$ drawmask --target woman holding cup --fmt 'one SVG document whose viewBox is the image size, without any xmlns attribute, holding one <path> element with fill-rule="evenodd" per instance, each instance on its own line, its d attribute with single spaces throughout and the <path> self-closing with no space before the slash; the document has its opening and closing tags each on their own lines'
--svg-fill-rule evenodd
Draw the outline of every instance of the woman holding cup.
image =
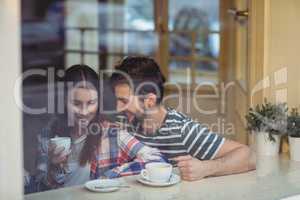
<svg viewBox="0 0 300 200">
<path fill-rule="evenodd" d="M 108 93 L 103 91 L 103 85 L 100 86 L 97 73 L 87 66 L 81 65 L 74 65 L 66 71 L 64 79 L 63 90 L 65 106 L 65 112 L 51 121 L 47 127 L 43 129 L 38 138 L 37 178 L 39 191 L 44 190 L 62 187 L 82 184 L 91 179 L 102 178 L 114 178 L 119 176 L 135 174 L 139 173 L 146 162 L 157 161 L 164 161 L 157 149 L 155 149 L 145 146 L 125 131 L 121 131 L 113 122 L 115 116 L 102 114 L 100 110 L 112 110 L 114 106 L 113 96 L 109 96 Z M 105 94 L 105 99 L 101 97 Z M 60 108 L 64 106 L 57 105 Z"/>
</svg>

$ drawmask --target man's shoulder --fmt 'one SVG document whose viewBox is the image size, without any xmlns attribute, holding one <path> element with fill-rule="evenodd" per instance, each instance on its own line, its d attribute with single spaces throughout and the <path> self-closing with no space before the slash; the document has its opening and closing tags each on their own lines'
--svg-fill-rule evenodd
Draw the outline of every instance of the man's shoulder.
<svg viewBox="0 0 300 200">
<path fill-rule="evenodd" d="M 178 122 L 184 122 L 188 120 L 191 120 L 191 118 L 182 112 L 179 111 L 172 108 L 167 108 L 167 115 L 166 120 L 171 120 L 175 121 L 176 120 Z"/>
<path fill-rule="evenodd" d="M 205 125 L 198 121 L 193 119 L 187 115 L 182 112 L 176 110 L 172 108 L 167 108 L 168 115 L 167 116 L 164 125 L 168 127 L 176 127 L 180 128 L 180 132 L 182 133 L 196 128 L 198 129 L 202 129 L 206 127 Z"/>
<path fill-rule="evenodd" d="M 172 108 L 167 108 L 167 115 L 162 125 L 159 130 L 159 134 L 160 133 L 164 135 L 172 135 L 181 134 L 182 129 L 185 125 L 185 124 L 190 122 L 191 120 L 192 119 L 181 112 L 180 112 Z"/>
</svg>

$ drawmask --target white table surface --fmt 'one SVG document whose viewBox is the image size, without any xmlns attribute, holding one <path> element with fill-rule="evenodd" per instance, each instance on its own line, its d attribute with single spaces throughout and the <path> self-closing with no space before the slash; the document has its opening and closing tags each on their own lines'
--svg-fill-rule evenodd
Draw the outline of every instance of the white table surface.
<svg viewBox="0 0 300 200">
<path fill-rule="evenodd" d="M 235 200 L 274 200 L 293 195 L 300 194 L 300 162 L 294 162 L 289 160 L 287 156 L 282 156 L 278 158 L 272 157 L 257 158 L 257 170 L 241 174 L 218 177 L 213 177 L 193 182 L 189 182 L 183 181 L 176 185 L 169 187 L 159 188 L 144 186 L 135 180 L 139 177 L 137 176 L 124 177 L 125 182 L 130 185 L 130 188 L 122 188 L 118 191 L 110 193 L 95 193 L 88 191 L 81 186 L 71 187 L 33 194 L 25 195 L 25 200 L 110 200 L 115 200 L 119 199 L 126 200 L 146 200 L 151 199 L 155 200 L 166 199 L 174 200 L 178 199 L 187 200 L 191 199 L 195 200 L 208 199 L 214 199 L 218 200 L 222 199 Z"/>
</svg>

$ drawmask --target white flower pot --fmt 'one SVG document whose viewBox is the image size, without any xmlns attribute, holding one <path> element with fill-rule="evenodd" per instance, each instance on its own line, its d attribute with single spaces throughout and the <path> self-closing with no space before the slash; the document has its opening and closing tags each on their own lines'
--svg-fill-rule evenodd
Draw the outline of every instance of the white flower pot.
<svg viewBox="0 0 300 200">
<path fill-rule="evenodd" d="M 256 173 L 258 177 L 263 177 L 267 176 L 274 175 L 278 174 L 280 171 L 280 161 L 279 156 L 275 157 L 267 156 L 257 156 L 256 159 Z"/>
<path fill-rule="evenodd" d="M 294 137 L 289 136 L 290 153 L 291 159 L 291 160 L 296 161 L 300 161 L 300 138 Z"/>
<path fill-rule="evenodd" d="M 268 156 L 277 156 L 279 152 L 280 144 L 280 136 L 278 135 L 273 135 L 275 141 L 270 141 L 269 136 L 270 135 L 266 132 L 257 132 L 256 134 L 255 132 L 255 136 L 256 142 L 255 140 L 256 151 L 257 155 Z"/>
</svg>

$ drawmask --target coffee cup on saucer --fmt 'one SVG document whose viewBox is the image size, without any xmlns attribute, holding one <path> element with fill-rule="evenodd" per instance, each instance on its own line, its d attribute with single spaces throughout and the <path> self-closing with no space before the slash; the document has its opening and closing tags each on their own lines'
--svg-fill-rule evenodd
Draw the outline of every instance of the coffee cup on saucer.
<svg viewBox="0 0 300 200">
<path fill-rule="evenodd" d="M 172 175 L 172 165 L 168 163 L 152 162 L 154 163 L 149 163 L 145 165 L 145 169 L 142 170 L 141 173 L 142 178 L 155 183 L 161 183 L 168 182 L 170 179 Z"/>
</svg>

